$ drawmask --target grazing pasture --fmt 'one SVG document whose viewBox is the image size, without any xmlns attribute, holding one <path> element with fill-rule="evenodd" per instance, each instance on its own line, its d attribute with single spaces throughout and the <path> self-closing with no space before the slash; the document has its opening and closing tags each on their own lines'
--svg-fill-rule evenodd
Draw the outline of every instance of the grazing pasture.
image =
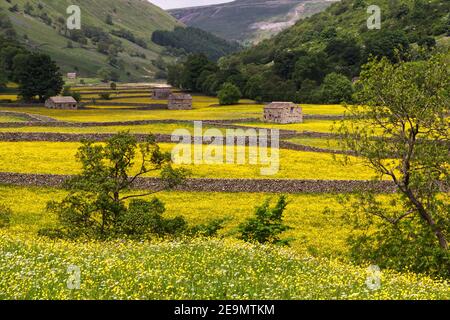
<svg viewBox="0 0 450 320">
<path fill-rule="evenodd" d="M 49 200 L 62 200 L 68 191 L 55 188 L 13 186 L 0 183 L 0 202 L 13 211 L 9 228 L 0 230 L 0 299 L 298 299 L 450 299 L 450 290 L 447 282 L 407 272 L 399 273 L 383 269 L 382 289 L 373 291 L 366 289 L 367 265 L 354 265 L 350 262 L 348 237 L 362 232 L 351 227 L 343 217 L 347 214 L 339 201 L 341 194 L 313 193 L 288 194 L 288 204 L 283 221 L 291 227 L 282 237 L 293 239 L 290 248 L 255 245 L 236 240 L 238 225 L 254 214 L 254 208 L 268 198 L 274 199 L 279 195 L 253 192 L 249 193 L 173 191 L 160 192 L 157 197 L 165 203 L 167 217 L 183 216 L 190 224 L 204 224 L 214 219 L 225 219 L 224 228 L 220 230 L 217 239 L 155 239 L 144 242 L 124 241 L 89 241 L 49 240 L 36 235 L 41 228 L 55 225 L 57 218 L 45 210 Z M 0 127 L 0 133 L 116 133 L 123 130 L 138 134 L 170 134 L 178 128 L 193 132 L 193 120 L 227 120 L 230 125 L 318 133 L 331 133 L 335 117 L 344 114 L 344 105 L 302 105 L 304 114 L 318 118 L 307 118 L 303 123 L 282 125 L 261 122 L 264 105 L 242 99 L 238 105 L 220 106 L 216 98 L 193 94 L 193 110 L 146 110 L 136 105 L 115 106 L 112 102 L 152 104 L 167 104 L 165 100 L 154 100 L 140 97 L 140 93 L 127 93 L 120 89 L 120 94 L 111 93 L 112 100 L 100 100 L 99 94 L 82 94 L 83 102 L 93 99 L 109 105 L 88 104 L 78 110 L 61 110 L 38 107 L 12 107 L 0 106 L 0 110 L 20 112 L 49 117 L 57 121 L 74 122 L 73 126 L 44 125 Z M 279 172 L 272 176 L 262 176 L 260 169 L 269 165 L 231 164 L 183 164 L 191 173 L 191 178 L 246 179 L 369 180 L 375 175 L 359 158 L 351 157 L 348 165 L 340 163 L 344 156 L 325 153 L 280 149 L 268 154 L 274 156 L 279 152 Z M 0 172 L 25 173 L 78 174 L 81 167 L 74 157 L 81 144 L 77 142 L 26 142 L 20 140 L 15 142 L 0 141 Z M 294 144 L 325 149 L 338 149 L 338 140 L 298 135 L 286 140 Z M 70 264 L 80 267 L 82 274 L 81 290 L 66 290 L 67 268 Z M 119 122 L 154 119 L 155 123 L 135 125 L 101 125 L 105 122 Z M 20 121 L 20 117 L 0 116 L 0 123 Z M 161 150 L 171 152 L 175 143 L 160 143 Z M 388 202 L 395 196 L 379 194 L 379 201 Z M 76 91 L 95 91 L 97 87 L 76 87 Z M 247 161 L 252 147 L 240 148 L 234 150 L 245 152 Z M 97 126 L 80 126 L 78 122 L 96 122 Z M 214 128 L 214 124 L 203 124 L 203 131 Z M 193 153 L 196 147 L 184 145 Z M 217 128 L 225 133 L 223 125 Z"/>
</svg>

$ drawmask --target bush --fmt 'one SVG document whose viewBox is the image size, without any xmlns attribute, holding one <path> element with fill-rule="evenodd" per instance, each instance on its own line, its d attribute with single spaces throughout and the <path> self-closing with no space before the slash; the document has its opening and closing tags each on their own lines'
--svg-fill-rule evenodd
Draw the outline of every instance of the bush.
<svg viewBox="0 0 450 320">
<path fill-rule="evenodd" d="M 274 208 L 270 208 L 270 199 L 268 199 L 260 206 L 256 208 L 255 217 L 249 219 L 238 227 L 238 230 L 241 234 L 239 238 L 248 242 L 258 242 L 263 244 L 267 243 L 281 245 L 288 245 L 292 239 L 280 239 L 280 234 L 292 228 L 283 224 L 283 213 L 288 204 L 285 195 L 279 197 L 279 199 Z"/>
<path fill-rule="evenodd" d="M 71 90 L 70 86 L 65 86 L 61 94 L 63 95 L 61 96 L 70 96 L 74 98 L 77 102 L 80 102 L 81 100 L 81 94 L 79 92 L 73 91 Z"/>
<path fill-rule="evenodd" d="M 349 243 L 351 246 L 351 257 L 354 262 L 359 264 L 368 262 L 379 265 L 382 268 L 390 268 L 401 272 L 407 268 L 412 271 L 418 273 L 425 273 L 434 276 L 438 276 L 446 278 L 450 277 L 450 252 L 440 249 L 434 245 L 435 235 L 420 222 L 416 219 L 400 221 L 395 228 L 388 228 L 386 223 L 378 221 L 377 227 L 378 231 L 355 236 L 349 238 Z"/>
<path fill-rule="evenodd" d="M 242 95 L 238 87 L 237 87 L 233 84 L 229 83 L 225 83 L 222 87 L 218 94 L 219 101 L 221 105 L 228 105 L 237 104 Z"/>
<path fill-rule="evenodd" d="M 9 208 L 1 204 L 0 205 L 0 228 L 4 228 L 9 227 L 12 214 L 12 210 Z"/>
<path fill-rule="evenodd" d="M 110 94 L 105 92 L 106 93 L 102 93 L 99 95 L 102 100 L 109 100 L 111 99 Z"/>
<path fill-rule="evenodd" d="M 155 197 L 151 201 L 147 201 L 139 199 L 132 200 L 129 205 L 128 209 L 123 215 L 121 223 L 121 228 L 123 233 L 128 235 L 141 237 L 148 234 L 153 234 L 161 236 L 168 234 L 172 235 L 179 234 L 186 230 L 187 223 L 183 217 L 177 217 L 173 219 L 166 219 L 161 216 L 165 211 L 165 207 L 163 203 Z"/>
<path fill-rule="evenodd" d="M 346 77 L 340 74 L 335 73 L 331 73 L 326 76 L 322 85 L 320 89 L 322 96 L 323 100 L 327 103 L 334 104 L 345 102 L 350 103 L 352 100 L 352 96 L 354 91 L 352 82 Z"/>
</svg>

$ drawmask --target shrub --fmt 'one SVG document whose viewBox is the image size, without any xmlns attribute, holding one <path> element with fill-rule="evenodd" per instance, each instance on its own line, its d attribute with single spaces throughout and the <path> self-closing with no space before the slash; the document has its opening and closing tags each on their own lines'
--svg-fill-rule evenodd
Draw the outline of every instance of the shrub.
<svg viewBox="0 0 450 320">
<path fill-rule="evenodd" d="M 225 83 L 222 87 L 218 94 L 219 101 L 221 105 L 230 105 L 238 103 L 240 98 L 241 98 L 241 93 L 238 87 L 237 87 L 233 84 L 229 83 Z"/>
<path fill-rule="evenodd" d="M 1 204 L 0 205 L 0 228 L 4 228 L 9 227 L 12 214 L 12 213 L 11 209 Z"/>
<path fill-rule="evenodd" d="M 183 217 L 177 217 L 173 219 L 166 219 L 161 216 L 165 211 L 165 207 L 163 203 L 155 197 L 151 201 L 147 201 L 140 199 L 135 199 L 130 202 L 128 209 L 124 213 L 121 222 L 121 230 L 124 234 L 141 237 L 148 234 L 153 234 L 161 236 L 168 234 L 172 235 L 181 233 L 186 230 L 187 223 Z"/>
<path fill-rule="evenodd" d="M 283 194 L 279 199 L 276 205 L 272 208 L 270 208 L 270 199 L 268 199 L 260 206 L 256 208 L 255 217 L 249 219 L 238 227 L 238 230 L 241 234 L 239 238 L 248 242 L 258 242 L 263 244 L 265 243 L 281 245 L 288 245 L 292 239 L 280 239 L 280 234 L 292 228 L 282 223 L 283 213 L 287 206 L 287 202 L 286 198 Z"/>
<path fill-rule="evenodd" d="M 334 73 L 329 73 L 325 78 L 323 83 L 320 88 L 322 96 L 325 102 L 330 104 L 337 103 L 347 102 L 347 103 L 351 102 L 352 98 L 353 91 L 353 86 L 350 80 L 346 77 L 340 74 Z"/>
<path fill-rule="evenodd" d="M 105 92 L 100 94 L 100 98 L 103 100 L 110 100 L 111 98 L 110 99 L 110 94 Z"/>
</svg>

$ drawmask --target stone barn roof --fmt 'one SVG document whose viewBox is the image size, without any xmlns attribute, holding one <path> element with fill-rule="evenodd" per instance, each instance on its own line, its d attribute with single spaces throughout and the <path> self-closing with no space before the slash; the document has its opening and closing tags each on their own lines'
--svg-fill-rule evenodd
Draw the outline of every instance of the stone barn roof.
<svg viewBox="0 0 450 320">
<path fill-rule="evenodd" d="M 286 108 L 297 107 L 299 106 L 291 102 L 273 102 L 265 106 L 265 108 L 272 108 L 276 109 L 281 108 L 281 109 Z"/>
<path fill-rule="evenodd" d="M 69 96 L 58 96 L 54 97 L 51 97 L 48 99 L 55 103 L 77 103 L 77 102 L 73 97 Z"/>
<path fill-rule="evenodd" d="M 191 100 L 192 98 L 193 97 L 189 94 L 171 94 L 169 98 L 169 99 L 174 100 Z"/>
</svg>

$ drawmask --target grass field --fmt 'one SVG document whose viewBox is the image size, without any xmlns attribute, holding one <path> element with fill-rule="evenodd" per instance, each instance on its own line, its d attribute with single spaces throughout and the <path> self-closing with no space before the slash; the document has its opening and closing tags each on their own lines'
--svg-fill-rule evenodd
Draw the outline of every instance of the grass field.
<svg viewBox="0 0 450 320">
<path fill-rule="evenodd" d="M 285 222 L 294 228 L 285 235 L 296 238 L 291 249 L 284 250 L 247 244 L 233 240 L 235 227 L 253 213 L 253 207 L 269 195 L 255 194 L 164 192 L 157 196 L 166 203 L 168 216 L 184 215 L 190 223 L 203 223 L 213 218 L 230 218 L 221 234 L 226 238 L 222 240 L 197 239 L 192 241 L 143 243 L 131 242 L 85 242 L 49 241 L 36 236 L 37 230 L 54 222 L 54 218 L 45 212 L 46 201 L 61 199 L 66 192 L 56 189 L 0 186 L 0 201 L 13 208 L 12 224 L 9 231 L 0 231 L 0 299 L 77 299 L 81 298 L 120 299 L 297 299 L 448 299 L 450 294 L 447 283 L 432 280 L 426 277 L 407 273 L 399 274 L 383 269 L 381 290 L 369 291 L 365 284 L 367 274 L 364 266 L 356 267 L 346 262 L 347 246 L 345 240 L 352 230 L 339 220 L 338 213 L 323 213 L 324 208 L 331 206 L 340 211 L 335 195 L 290 195 Z M 66 288 L 68 265 L 80 266 L 82 277 L 81 290 L 70 290 Z"/>
<path fill-rule="evenodd" d="M 17 101 L 18 99 L 18 95 L 14 94 L 0 94 L 0 100 L 4 100 Z"/>
<path fill-rule="evenodd" d="M 290 202 L 286 212 L 286 223 L 294 228 L 286 233 L 286 237 L 292 237 L 296 239 L 292 244 L 292 248 L 299 253 L 308 252 L 317 254 L 319 251 L 321 256 L 344 257 L 347 253 L 348 248 L 345 240 L 352 230 L 344 226 L 337 215 L 342 210 L 337 201 L 337 196 L 324 194 L 317 195 L 293 194 L 288 197 Z M 225 224 L 225 229 L 220 232 L 224 236 L 233 237 L 236 226 L 254 213 L 254 206 L 263 202 L 266 197 L 276 198 L 276 195 L 254 193 L 178 192 L 164 192 L 157 195 L 165 204 L 167 210 L 165 214 L 171 218 L 181 214 L 192 224 L 206 223 L 215 218 L 227 218 L 231 219 Z M 46 213 L 45 209 L 47 201 L 62 199 L 67 192 L 52 188 L 22 187 L 0 186 L 0 202 L 12 208 L 14 213 L 10 232 L 17 235 L 36 234 L 39 229 L 55 222 L 55 217 Z M 336 209 L 336 213 L 323 213 L 326 207 Z M 323 238 L 320 233 L 328 234 Z M 21 197 L 17 198 L 19 192 Z"/>
<path fill-rule="evenodd" d="M 0 115 L 0 123 L 3 122 L 20 122 L 25 120 L 21 117 L 15 116 L 4 115 Z"/>
<path fill-rule="evenodd" d="M 197 240 L 190 242 L 136 243 L 121 242 L 93 243 L 48 242 L 44 239 L 26 238 L 12 238 L 0 232 L 0 273 L 0 299 L 7 299 L 388 299 L 449 298 L 448 285 L 411 274 L 398 274 L 387 271 L 383 273 L 383 288 L 372 293 L 365 285 L 367 274 L 363 267 L 355 267 L 339 262 L 312 258 L 307 255 L 297 255 L 289 251 L 251 245 L 229 240 Z M 80 268 L 81 282 L 80 290 L 67 290 L 68 268 L 71 264 Z"/>
<path fill-rule="evenodd" d="M 248 126 L 254 127 L 254 126 L 263 128 L 285 130 L 291 130 L 301 132 L 307 131 L 322 132 L 331 132 L 333 128 L 334 122 L 333 120 L 304 120 L 304 123 L 284 124 L 274 124 L 253 122 L 249 123 L 239 123 L 239 125 Z"/>
<path fill-rule="evenodd" d="M 56 224 L 57 218 L 46 211 L 46 203 L 51 200 L 60 200 L 67 194 L 63 189 L 7 186 L 0 184 L 0 202 L 13 210 L 10 228 L 0 230 L 0 299 L 285 299 L 450 299 L 449 283 L 406 272 L 399 273 L 382 269 L 382 287 L 372 292 L 367 286 L 367 265 L 355 266 L 350 262 L 348 236 L 359 233 L 341 217 L 347 212 L 339 203 L 337 194 L 288 194 L 289 203 L 284 215 L 284 222 L 292 228 L 283 234 L 283 238 L 294 238 L 289 249 L 249 244 L 237 240 L 236 226 L 254 214 L 254 207 L 269 197 L 275 200 L 278 195 L 259 193 L 196 192 L 163 192 L 157 195 L 165 204 L 167 217 L 183 216 L 191 225 L 206 223 L 214 219 L 227 219 L 217 239 L 154 239 L 149 242 L 117 241 L 83 241 L 49 240 L 37 236 L 38 229 Z M 45 115 L 61 120 L 99 122 L 97 127 L 38 127 L 0 128 L 4 132 L 110 133 L 126 130 L 135 133 L 171 133 L 176 129 L 184 128 L 192 132 L 193 123 L 156 123 L 134 126 L 102 126 L 101 122 L 151 119 L 156 120 L 170 119 L 189 120 L 261 118 L 263 107 L 245 99 L 238 105 L 217 107 L 217 98 L 194 96 L 194 109 L 186 111 L 155 110 L 151 111 L 98 106 L 91 109 L 71 111 L 40 108 L 10 108 L 10 110 Z M 352 158 L 350 165 L 344 166 L 332 154 L 286 150 L 280 151 L 280 170 L 275 176 L 262 176 L 260 169 L 269 165 L 203 164 L 182 166 L 191 170 L 193 178 L 265 178 L 330 180 L 371 179 L 375 173 L 356 158 Z M 0 142 L 0 172 L 68 174 L 80 173 L 80 167 L 74 158 L 80 143 L 64 142 Z M 243 123 L 247 126 L 302 131 L 330 132 L 333 120 L 307 120 L 301 124 L 280 125 L 259 123 Z M 287 141 L 316 147 L 337 149 L 337 140 L 298 137 Z M 67 290 L 68 270 L 69 265 L 76 265 L 81 271 L 81 290 Z M 305 105 L 304 111 L 311 114 L 343 114 L 342 106 L 321 106 Z M 175 144 L 161 143 L 162 150 L 171 151 Z M 10 116 L 0 116 L 0 122 L 13 121 Z M 393 195 L 379 195 L 380 200 L 389 201 Z"/>
<path fill-rule="evenodd" d="M 354 157 L 351 165 L 343 166 L 334 159 L 332 155 L 324 153 L 302 152 L 287 150 L 280 150 L 280 165 L 279 172 L 272 176 L 262 176 L 259 169 L 269 167 L 269 165 L 231 164 L 218 164 L 182 165 L 192 171 L 192 177 L 227 178 L 272 178 L 346 180 L 352 179 L 359 180 L 367 180 L 372 178 L 375 174 Z M 46 142 L 0 142 L 0 171 L 24 173 L 40 173 L 71 174 L 78 173 L 80 169 L 79 165 L 74 158 L 80 143 Z M 171 151 L 175 144 L 161 144 L 162 150 Z M 248 147 L 245 154 L 249 154 Z"/>
<path fill-rule="evenodd" d="M 3 108 L 1 109 L 12 111 L 23 112 L 42 115 L 49 116 L 62 121 L 85 122 L 129 121 L 134 120 L 144 120 L 148 119 L 159 120 L 169 119 L 184 120 L 205 120 L 228 119 L 255 118 L 259 118 L 262 114 L 262 106 L 252 106 L 238 105 L 229 107 L 210 107 L 198 108 L 191 110 L 122 110 L 118 109 L 114 110 L 104 109 L 100 111 L 98 109 L 78 110 L 63 110 L 49 109 L 38 107 L 16 108 Z"/>
<path fill-rule="evenodd" d="M 204 96 L 193 95 L 193 110 L 132 110 L 136 108 L 134 107 L 124 110 L 116 106 L 101 106 L 87 105 L 88 110 L 51 110 L 40 107 L 14 108 L 1 108 L 5 110 L 32 113 L 48 116 L 64 121 L 85 122 L 125 121 L 134 120 L 152 119 L 156 120 L 161 119 L 200 120 L 227 120 L 253 118 L 257 119 L 261 119 L 263 114 L 263 105 L 257 104 L 250 100 L 241 100 L 239 104 L 228 106 L 220 106 L 217 98 Z M 344 113 L 344 107 L 336 105 L 304 105 L 303 107 L 305 114 L 330 115 L 338 115 Z M 322 120 L 315 120 L 311 121 L 307 120 L 305 124 L 291 125 L 275 125 L 273 126 L 281 129 L 296 130 L 294 128 L 301 130 L 317 129 L 323 131 L 328 131 L 332 121 Z M 160 100 L 153 100 L 149 98 L 127 98 L 123 99 L 115 99 L 110 102 L 122 102 L 150 104 L 164 104 L 168 101 Z M 251 122 L 247 125 L 254 125 Z M 309 128 L 309 123 L 313 126 Z M 267 125 L 269 127 L 273 125 Z"/>
<path fill-rule="evenodd" d="M 131 133 L 139 133 L 148 134 L 152 133 L 167 134 L 171 134 L 178 129 L 185 129 L 193 132 L 194 127 L 193 122 L 187 122 L 181 123 L 153 123 L 144 125 L 112 126 L 75 127 L 55 127 L 41 126 L 9 128 L 0 128 L 0 132 L 48 132 L 71 133 L 116 133 L 120 131 L 128 131 Z M 204 132 L 212 127 L 205 125 L 203 125 Z M 226 129 L 221 129 L 225 133 Z M 0 116 L 0 123 L 2 118 Z"/>
<path fill-rule="evenodd" d="M 292 143 L 303 145 L 320 148 L 327 149 L 338 150 L 342 148 L 339 144 L 338 140 L 333 139 L 319 138 L 299 137 L 294 138 L 285 140 L 288 141 Z"/>
</svg>

